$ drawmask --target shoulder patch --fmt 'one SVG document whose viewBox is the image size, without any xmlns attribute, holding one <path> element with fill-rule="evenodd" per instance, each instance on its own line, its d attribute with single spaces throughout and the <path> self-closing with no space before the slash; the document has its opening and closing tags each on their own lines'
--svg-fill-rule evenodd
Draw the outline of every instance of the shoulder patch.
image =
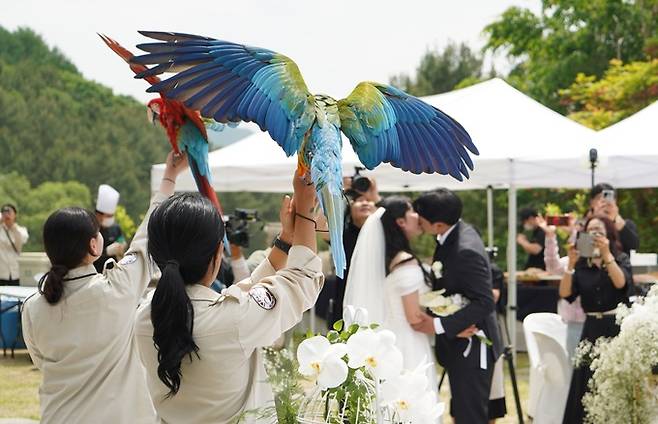
<svg viewBox="0 0 658 424">
<path fill-rule="evenodd" d="M 126 255 L 118 262 L 121 265 L 129 265 L 133 263 L 137 260 L 137 256 L 136 253 L 130 253 Z"/>
<path fill-rule="evenodd" d="M 274 295 L 265 287 L 261 285 L 255 285 L 249 290 L 249 294 L 252 299 L 263 309 L 270 310 L 274 308 L 276 304 L 276 299 Z"/>
</svg>

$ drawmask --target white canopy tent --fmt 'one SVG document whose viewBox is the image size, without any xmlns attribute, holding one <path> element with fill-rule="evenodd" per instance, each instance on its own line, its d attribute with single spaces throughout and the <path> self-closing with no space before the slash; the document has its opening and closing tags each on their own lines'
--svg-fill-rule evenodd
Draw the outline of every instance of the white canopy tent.
<svg viewBox="0 0 658 424">
<path fill-rule="evenodd" d="M 516 188 L 585 188 L 590 186 L 588 151 L 594 141 L 595 132 L 542 105 L 512 87 L 500 79 L 496 78 L 473 86 L 440 95 L 425 97 L 425 101 L 439 108 L 460 122 L 469 133 L 481 154 L 474 158 L 475 170 L 469 180 L 459 182 L 450 177 L 437 175 L 415 175 L 403 172 L 387 164 L 382 164 L 368 174 L 376 178 L 380 191 L 422 191 L 442 186 L 455 190 L 482 189 L 492 187 L 509 189 L 508 256 L 509 277 L 508 324 L 512 339 L 511 343 L 515 346 L 516 304 Z M 296 158 L 286 158 L 281 149 L 272 141 L 267 133 L 257 133 L 239 142 L 210 154 L 210 164 L 213 174 L 212 186 L 219 191 L 290 192 L 290 180 L 296 165 Z M 344 139 L 343 156 L 343 169 L 345 174 L 351 174 L 354 167 L 360 164 L 348 141 Z M 152 190 L 157 189 L 165 165 L 153 165 L 151 176 Z M 181 175 L 178 185 L 179 190 L 196 190 L 191 174 Z M 492 209 L 490 204 L 488 219 L 492 223 Z"/>
<path fill-rule="evenodd" d="M 657 101 L 629 117 L 603 130 L 598 133 L 596 146 L 602 159 L 600 166 L 597 170 L 597 180 L 609 182 L 616 188 L 658 187 L 658 101 Z"/>
</svg>

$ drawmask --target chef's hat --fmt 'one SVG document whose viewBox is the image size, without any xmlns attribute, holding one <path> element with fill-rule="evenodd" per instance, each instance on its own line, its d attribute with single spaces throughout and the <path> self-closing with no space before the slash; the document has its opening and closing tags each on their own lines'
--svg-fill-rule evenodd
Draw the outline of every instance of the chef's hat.
<svg viewBox="0 0 658 424">
<path fill-rule="evenodd" d="M 105 184 L 101 184 L 98 189 L 98 194 L 96 206 L 96 210 L 105 214 L 113 215 L 115 212 L 118 204 L 119 198 L 119 192 L 109 185 Z"/>
</svg>

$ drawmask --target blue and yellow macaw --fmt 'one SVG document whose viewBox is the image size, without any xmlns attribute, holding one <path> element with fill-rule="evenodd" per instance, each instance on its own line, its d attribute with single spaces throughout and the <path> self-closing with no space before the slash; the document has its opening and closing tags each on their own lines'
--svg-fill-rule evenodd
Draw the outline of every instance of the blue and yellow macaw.
<svg viewBox="0 0 658 424">
<path fill-rule="evenodd" d="M 161 42 L 137 45 L 148 54 L 132 58 L 131 63 L 154 66 L 135 77 L 146 78 L 169 72 L 177 73 L 146 90 L 160 93 L 168 98 L 180 100 L 189 108 L 199 110 L 202 116 L 224 123 L 244 121 L 255 122 L 277 142 L 287 155 L 298 154 L 298 174 L 310 177 L 316 188 L 321 208 L 328 221 L 332 253 L 337 275 L 342 278 L 346 263 L 342 239 L 344 211 L 341 158 L 342 146 L 341 131 L 347 136 L 362 163 L 370 170 L 384 161 L 412 173 L 433 173 L 448 174 L 459 180 L 468 175 L 468 169 L 474 169 L 468 152 L 479 154 L 468 134 L 459 123 L 436 108 L 391 86 L 370 82 L 361 82 L 347 98 L 338 101 L 328 96 L 310 94 L 296 64 L 289 58 L 273 51 L 200 36 L 177 33 L 139 31 L 143 35 Z"/>
</svg>

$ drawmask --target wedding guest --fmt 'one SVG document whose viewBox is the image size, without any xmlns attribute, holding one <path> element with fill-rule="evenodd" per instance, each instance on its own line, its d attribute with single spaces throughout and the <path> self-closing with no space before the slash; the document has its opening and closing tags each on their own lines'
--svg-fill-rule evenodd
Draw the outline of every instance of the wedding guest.
<svg viewBox="0 0 658 424">
<path fill-rule="evenodd" d="M 539 215 L 536 209 L 530 208 L 525 208 L 520 211 L 520 218 L 524 231 L 530 233 L 530 239 L 526 234 L 522 233 L 517 235 L 517 242 L 523 249 L 527 253 L 528 257 L 525 265 L 525 269 L 534 268 L 545 269 L 543 249 L 544 251 L 544 233 L 538 224 Z"/>
<path fill-rule="evenodd" d="M 636 225 L 631 219 L 625 219 L 621 216 L 617 202 L 617 192 L 609 183 L 600 183 L 593 187 L 590 193 L 590 205 L 594 215 L 604 215 L 613 222 L 618 233 L 622 251 L 629 255 L 631 250 L 637 250 L 640 245 L 640 239 L 638 230 Z"/>
<path fill-rule="evenodd" d="M 570 358 L 573 358 L 577 346 L 581 336 L 586 316 L 582 308 L 579 295 L 571 303 L 565 299 L 558 299 L 557 311 L 567 325 L 567 333 L 566 348 Z M 548 225 L 543 219 L 538 223 L 545 233 L 545 241 L 544 256 L 546 267 L 546 271 L 554 275 L 562 276 L 567 268 L 569 257 L 560 257 L 556 230 L 556 226 Z M 567 229 L 571 232 L 575 231 L 576 221 L 572 218 Z M 569 237 L 572 242 L 575 241 L 575 234 Z"/>
<path fill-rule="evenodd" d="M 99 224 L 93 213 L 78 207 L 60 209 L 51 214 L 43 226 L 44 248 L 53 266 L 39 283 L 39 292 L 26 300 L 22 312 L 23 336 L 33 362 L 42 371 L 43 379 L 39 390 L 42 423 L 160 423 L 148 392 L 144 369 L 140 362 L 134 337 L 134 321 L 138 304 L 156 270 L 153 266 L 147 251 L 147 226 L 153 210 L 174 191 L 176 177 L 188 167 L 186 157 L 175 158 L 172 151 L 167 158 L 163 180 L 124 258 L 119 263 L 111 259 L 105 263 L 103 273 L 97 273 L 93 263 L 102 254 L 104 245 Z"/>
<path fill-rule="evenodd" d="M 5 204 L 0 209 L 1 213 L 0 234 L 0 285 L 9 285 L 16 286 L 20 285 L 20 273 L 18 260 L 23 246 L 28 241 L 28 233 L 27 229 L 16 222 L 17 210 L 15 206 L 11 204 Z"/>
<path fill-rule="evenodd" d="M 167 423 L 231 423 L 244 412 L 265 406 L 274 399 L 267 381 L 260 348 L 268 346 L 301 320 L 302 314 L 314 304 L 324 280 L 316 245 L 315 220 L 309 214 L 315 209 L 316 189 L 295 175 L 293 179 L 294 199 L 286 197 L 282 203 L 283 229 L 294 228 L 292 234 L 283 230 L 269 256 L 252 274 L 250 278 L 234 284 L 220 294 L 208 288 L 218 274 L 223 248 L 224 227 L 220 215 L 208 200 L 196 194 L 181 194 L 168 199 L 153 213 L 148 229 L 148 250 L 162 272 L 162 276 L 154 292 L 150 294 L 137 311 L 136 337 L 141 359 L 146 369 L 149 392 L 160 418 Z"/>
<path fill-rule="evenodd" d="M 594 237 L 594 254 L 592 258 L 581 257 L 579 252 L 572 246 L 570 247 L 568 265 L 559 287 L 560 296 L 572 302 L 580 295 L 583 309 L 587 316 L 585 321 L 581 339 L 593 343 L 600 337 L 615 337 L 619 332 L 619 327 L 615 321 L 615 314 L 618 303 L 629 303 L 629 292 L 632 288 L 631 271 L 629 257 L 621 249 L 617 230 L 613 222 L 606 217 L 598 215 L 588 219 L 584 229 Z M 582 423 L 584 418 L 582 399 L 588 388 L 588 382 L 593 374 L 588 363 L 574 368 L 563 423 L 567 424 Z"/>
<path fill-rule="evenodd" d="M 349 203 L 345 221 L 345 228 L 343 232 L 343 245 L 345 250 L 346 260 L 346 268 L 344 272 L 343 278 L 336 277 L 335 287 L 328 325 L 331 327 L 334 323 L 342 318 L 344 299 L 352 257 L 360 231 L 368 217 L 374 213 L 375 209 L 374 195 L 370 194 L 366 195 L 355 190 L 349 189 L 345 193 Z M 371 187 L 377 187 L 372 184 Z"/>
</svg>

